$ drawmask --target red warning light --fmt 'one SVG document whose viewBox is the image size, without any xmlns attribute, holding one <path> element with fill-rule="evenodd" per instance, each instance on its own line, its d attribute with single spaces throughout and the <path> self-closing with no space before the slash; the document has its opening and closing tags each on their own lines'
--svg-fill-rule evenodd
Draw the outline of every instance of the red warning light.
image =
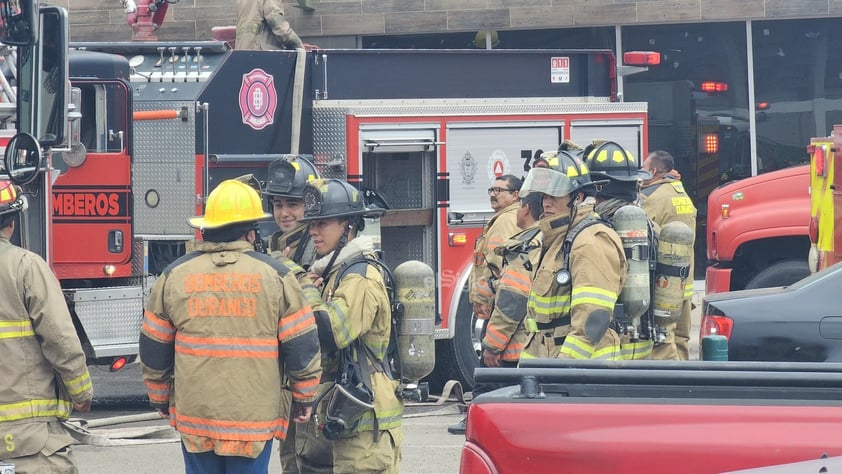
<svg viewBox="0 0 842 474">
<path fill-rule="evenodd" d="M 701 91 L 710 94 L 717 94 L 724 93 L 728 91 L 728 87 L 727 83 L 723 82 L 711 81 L 703 81 L 700 86 Z"/>
<path fill-rule="evenodd" d="M 650 66 L 659 65 L 661 61 L 661 54 L 657 52 L 643 51 L 631 51 L 623 53 L 623 62 L 625 65 L 636 66 Z"/>
<path fill-rule="evenodd" d="M 817 146 L 813 155 L 814 172 L 816 176 L 825 176 L 825 148 L 822 146 Z"/>
</svg>

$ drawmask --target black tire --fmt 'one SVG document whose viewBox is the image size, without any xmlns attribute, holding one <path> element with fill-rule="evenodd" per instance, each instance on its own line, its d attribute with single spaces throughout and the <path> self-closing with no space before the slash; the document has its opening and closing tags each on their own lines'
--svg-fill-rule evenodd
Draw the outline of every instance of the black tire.
<svg viewBox="0 0 842 474">
<path fill-rule="evenodd" d="M 752 289 L 782 286 L 787 286 L 810 275 L 810 271 L 806 260 L 784 260 L 775 263 L 761 271 L 751 279 L 746 285 L 745 289 Z"/>
<path fill-rule="evenodd" d="M 458 380 L 465 391 L 473 390 L 474 382 L 474 370 L 479 364 L 479 357 L 474 327 L 476 320 L 466 291 L 463 291 L 457 308 L 455 326 L 455 336 L 451 339 L 436 340 L 436 362 L 434 370 L 425 380 L 429 382 L 431 392 L 439 393 L 444 384 L 449 380 Z"/>
</svg>

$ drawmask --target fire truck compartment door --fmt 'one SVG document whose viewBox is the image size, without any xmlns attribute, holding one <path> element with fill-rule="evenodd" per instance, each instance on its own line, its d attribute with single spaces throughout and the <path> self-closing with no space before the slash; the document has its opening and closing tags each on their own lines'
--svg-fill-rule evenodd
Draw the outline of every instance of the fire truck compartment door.
<svg viewBox="0 0 842 474">
<path fill-rule="evenodd" d="M 538 150 L 547 151 L 556 150 L 563 139 L 563 125 L 562 121 L 542 122 L 452 122 L 447 125 L 447 170 L 450 175 L 450 211 L 463 214 L 462 223 L 484 223 L 495 213 L 490 206 L 487 190 L 499 176 L 510 174 L 519 177 L 525 175 L 524 164 L 526 159 L 531 158 Z"/>
<path fill-rule="evenodd" d="M 616 119 L 611 121 L 603 120 L 577 120 L 571 121 L 571 140 L 583 147 L 595 140 L 612 140 L 634 154 L 639 166 L 643 157 L 643 139 L 642 135 L 643 121 L 632 119 L 625 121 Z"/>
<path fill-rule="evenodd" d="M 420 129 L 402 127 L 394 129 L 362 129 L 360 132 L 360 141 L 364 151 L 378 153 L 407 152 L 417 152 L 430 151 L 434 150 L 436 145 L 442 144 L 436 141 L 436 130 L 430 128 Z"/>
</svg>

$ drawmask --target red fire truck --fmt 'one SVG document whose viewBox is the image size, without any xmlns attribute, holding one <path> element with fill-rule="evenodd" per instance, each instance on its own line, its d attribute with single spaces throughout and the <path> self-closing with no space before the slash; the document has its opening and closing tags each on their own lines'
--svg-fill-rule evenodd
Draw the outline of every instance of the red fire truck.
<svg viewBox="0 0 842 474">
<path fill-rule="evenodd" d="M 202 213 L 205 196 L 221 180 L 251 172 L 262 180 L 269 162 L 284 154 L 311 154 L 322 176 L 344 178 L 359 187 L 376 191 L 390 206 L 385 216 L 366 227 L 378 231 L 385 260 L 393 268 L 404 260 L 419 260 L 434 268 L 437 283 L 436 364 L 431 383 L 454 379 L 472 387 L 478 344 L 466 287 L 474 241 L 492 213 L 486 191 L 498 175 L 523 176 L 537 150 L 554 150 L 565 138 L 581 143 L 609 137 L 641 156 L 647 151 L 647 104 L 616 101 L 616 59 L 609 50 L 315 50 L 299 55 L 294 51 L 236 51 L 221 41 L 172 43 L 148 41 L 104 44 L 76 43 L 70 57 L 71 97 L 79 116 L 66 152 L 53 154 L 49 205 L 44 210 L 52 228 L 46 248 L 63 286 L 92 360 L 108 362 L 135 355 L 144 296 L 162 270 L 183 252 L 195 235 L 185 219 Z M 273 230 L 273 223 L 265 223 L 264 236 Z"/>
</svg>

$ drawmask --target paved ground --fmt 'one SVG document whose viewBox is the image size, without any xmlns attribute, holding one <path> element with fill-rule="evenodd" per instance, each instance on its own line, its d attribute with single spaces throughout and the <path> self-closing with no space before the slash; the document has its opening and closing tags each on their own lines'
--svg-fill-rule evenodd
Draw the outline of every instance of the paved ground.
<svg viewBox="0 0 842 474">
<path fill-rule="evenodd" d="M 403 461 L 401 470 L 402 474 L 448 474 L 457 473 L 464 437 L 447 434 L 446 427 L 458 421 L 461 416 L 457 406 L 451 403 L 443 407 L 434 409 L 427 407 L 408 407 L 404 423 Z M 174 474 L 184 472 L 180 445 L 174 437 L 171 442 L 130 446 L 99 447 L 87 445 L 75 446 L 74 450 L 81 474 Z M 280 473 L 279 457 L 274 453 L 270 466 L 270 473 Z M 164 420 L 150 423 L 135 423 L 131 425 L 167 427 Z M 277 443 L 274 448 L 277 453 Z"/>
</svg>

